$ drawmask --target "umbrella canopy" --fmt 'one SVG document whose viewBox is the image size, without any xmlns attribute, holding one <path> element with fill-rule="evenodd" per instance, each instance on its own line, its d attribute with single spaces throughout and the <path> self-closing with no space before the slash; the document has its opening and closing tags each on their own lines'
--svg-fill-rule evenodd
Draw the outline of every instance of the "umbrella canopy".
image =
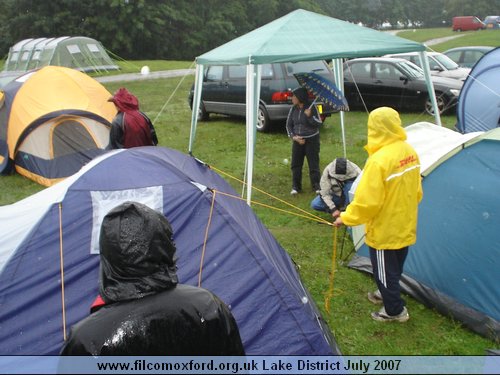
<svg viewBox="0 0 500 375">
<path fill-rule="evenodd" d="M 307 73 L 299 73 L 293 74 L 301 86 L 316 97 L 314 101 L 320 100 L 334 109 L 332 110 L 343 111 L 349 111 L 349 107 L 347 101 L 342 93 L 333 82 L 313 72 Z"/>
</svg>

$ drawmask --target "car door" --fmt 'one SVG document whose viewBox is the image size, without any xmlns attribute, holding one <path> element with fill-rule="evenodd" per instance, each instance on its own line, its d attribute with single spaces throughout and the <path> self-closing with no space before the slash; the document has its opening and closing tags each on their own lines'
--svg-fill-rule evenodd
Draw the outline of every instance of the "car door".
<svg viewBox="0 0 500 375">
<path fill-rule="evenodd" d="M 350 107 L 355 108 L 364 108 L 363 102 L 369 105 L 374 100 L 374 96 L 376 91 L 373 86 L 371 74 L 371 62 L 362 60 L 363 61 L 348 61 L 344 66 L 344 88 L 346 100 L 347 100 Z"/>
<path fill-rule="evenodd" d="M 218 66 L 214 65 L 212 66 L 208 66 L 205 75 L 202 92 L 202 99 L 207 112 L 224 113 L 224 104 L 223 106 L 227 91 L 227 82 L 224 71 L 226 70 L 224 66 Z"/>
<path fill-rule="evenodd" d="M 377 89 L 374 95 L 374 103 L 378 106 L 392 106 L 396 108 L 404 108 L 407 82 L 400 70 L 396 68 L 396 66 L 389 62 L 381 61 L 379 62 L 374 62 L 372 70 L 373 84 Z"/>
<path fill-rule="evenodd" d="M 229 115 L 245 116 L 246 100 L 246 71 L 247 67 L 244 65 L 229 65 L 227 68 L 227 76 L 226 85 L 227 89 L 224 101 L 225 103 L 225 113 Z"/>
</svg>

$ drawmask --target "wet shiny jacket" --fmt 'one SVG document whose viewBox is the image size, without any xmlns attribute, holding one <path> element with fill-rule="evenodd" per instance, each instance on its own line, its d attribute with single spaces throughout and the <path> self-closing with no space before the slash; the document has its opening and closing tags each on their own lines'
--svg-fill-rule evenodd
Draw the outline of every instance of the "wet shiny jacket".
<svg viewBox="0 0 500 375">
<path fill-rule="evenodd" d="M 172 227 L 163 215 L 139 203 L 127 202 L 110 211 L 103 220 L 100 239 L 101 262 L 100 295 L 106 304 L 72 327 L 70 336 L 61 351 L 61 355 L 208 355 L 244 355 L 244 351 L 236 322 L 228 308 L 218 297 L 206 289 L 178 284 L 175 261 L 175 245 L 172 238 Z"/>
</svg>

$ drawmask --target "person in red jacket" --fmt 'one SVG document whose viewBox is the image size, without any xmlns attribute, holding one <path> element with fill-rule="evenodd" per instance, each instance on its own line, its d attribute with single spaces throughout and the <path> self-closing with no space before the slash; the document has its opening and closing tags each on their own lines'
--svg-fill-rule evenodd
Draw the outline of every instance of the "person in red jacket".
<svg viewBox="0 0 500 375">
<path fill-rule="evenodd" d="M 139 103 L 137 97 L 132 94 L 125 88 L 120 88 L 115 93 L 108 101 L 113 102 L 118 111 L 111 125 L 109 146 L 111 149 L 128 148 L 143 146 L 154 146 L 158 144 L 158 141 L 154 127 L 148 116 L 139 110 Z"/>
<path fill-rule="evenodd" d="M 138 202 L 126 202 L 111 210 L 103 220 L 100 236 L 100 267 L 99 296 L 92 306 L 91 314 L 73 326 L 68 339 L 61 350 L 61 354 L 66 356 L 83 355 L 101 356 L 105 355 L 184 356 L 241 356 L 245 355 L 237 324 L 229 308 L 212 292 L 203 288 L 178 283 L 175 246 L 172 227 L 164 215 Z"/>
</svg>

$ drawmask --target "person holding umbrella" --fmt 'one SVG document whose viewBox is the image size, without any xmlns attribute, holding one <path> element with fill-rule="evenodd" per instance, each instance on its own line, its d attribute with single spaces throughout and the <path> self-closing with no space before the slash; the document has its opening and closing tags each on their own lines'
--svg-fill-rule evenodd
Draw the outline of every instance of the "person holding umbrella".
<svg viewBox="0 0 500 375">
<path fill-rule="evenodd" d="M 319 164 L 320 142 L 319 128 L 322 123 L 321 118 L 315 105 L 310 105 L 308 93 L 306 89 L 301 86 L 293 90 L 292 103 L 293 104 L 288 115 L 286 123 L 286 127 L 288 135 L 292 140 L 292 155 L 291 159 L 292 181 L 292 187 L 291 194 L 295 195 L 302 191 L 302 170 L 305 158 L 307 158 L 310 180 L 313 191 L 319 192 L 320 186 L 320 178 L 321 176 Z"/>
</svg>

